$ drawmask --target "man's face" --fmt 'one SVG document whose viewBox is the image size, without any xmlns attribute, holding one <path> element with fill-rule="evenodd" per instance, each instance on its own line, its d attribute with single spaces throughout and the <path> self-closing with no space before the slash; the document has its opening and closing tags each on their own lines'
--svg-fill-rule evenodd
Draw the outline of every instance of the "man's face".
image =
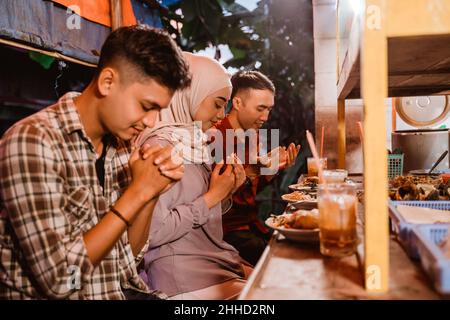
<svg viewBox="0 0 450 320">
<path fill-rule="evenodd" d="M 239 91 L 233 99 L 233 106 L 237 111 L 237 118 L 239 123 L 244 130 L 253 129 L 259 129 L 268 120 L 269 114 L 274 105 L 274 94 L 269 90 L 246 89 L 248 90 Z"/>
<path fill-rule="evenodd" d="M 136 81 L 131 81 L 127 84 L 120 81 L 116 81 L 112 83 L 108 93 L 104 98 L 103 106 L 100 110 L 100 121 L 105 130 L 124 140 L 129 140 L 138 135 L 146 127 L 153 127 L 161 109 L 168 106 L 173 95 L 172 91 L 151 78 L 145 78 L 144 80 Z"/>
</svg>

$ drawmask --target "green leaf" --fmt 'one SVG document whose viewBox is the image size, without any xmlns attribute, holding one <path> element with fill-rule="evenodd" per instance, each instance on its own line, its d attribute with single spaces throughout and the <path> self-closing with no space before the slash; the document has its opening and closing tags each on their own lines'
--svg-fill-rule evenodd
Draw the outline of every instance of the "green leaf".
<svg viewBox="0 0 450 320">
<path fill-rule="evenodd" d="M 33 51 L 29 51 L 28 56 L 29 54 L 30 59 L 40 64 L 43 68 L 47 70 L 50 69 L 50 68 L 52 64 L 55 60 L 55 58 L 38 52 Z"/>
<path fill-rule="evenodd" d="M 219 30 L 223 13 L 222 9 L 216 1 L 197 1 L 198 7 L 198 11 L 199 19 L 202 23 L 205 29 L 208 31 L 212 38 L 217 37 Z"/>
<path fill-rule="evenodd" d="M 230 47 L 230 51 L 232 52 L 234 59 L 242 59 L 246 57 L 246 53 L 245 51 L 234 47 Z"/>
<path fill-rule="evenodd" d="M 194 27 L 194 22 L 190 21 L 192 22 L 186 22 L 184 23 L 181 31 L 182 31 L 182 35 L 186 38 L 190 38 L 193 33 Z"/>
<path fill-rule="evenodd" d="M 235 0 L 219 0 L 219 4 L 223 7 L 227 5 L 231 5 L 231 4 L 235 3 Z"/>
<path fill-rule="evenodd" d="M 186 1 L 182 1 L 181 6 L 182 13 L 184 17 L 184 22 L 190 22 L 194 20 L 197 16 L 195 1 L 196 0 L 184 0 Z"/>
</svg>

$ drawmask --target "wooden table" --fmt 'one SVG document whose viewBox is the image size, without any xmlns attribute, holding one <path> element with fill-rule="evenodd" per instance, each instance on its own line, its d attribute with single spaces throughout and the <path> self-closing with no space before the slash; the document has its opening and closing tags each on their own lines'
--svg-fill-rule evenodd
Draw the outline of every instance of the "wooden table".
<svg viewBox="0 0 450 320">
<path fill-rule="evenodd" d="M 256 300 L 277 299 L 281 300 L 302 299 L 437 299 L 441 298 L 433 288 L 430 282 L 422 270 L 419 262 L 410 260 L 403 249 L 392 234 L 390 240 L 390 280 L 388 293 L 369 293 L 364 289 L 363 246 L 363 240 L 358 247 L 357 254 L 352 256 L 339 259 L 325 257 L 320 254 L 318 243 L 314 244 L 297 243 L 286 239 L 276 231 L 272 238 L 239 298 L 243 300 Z M 359 223 L 358 232 L 362 240 L 363 223 Z M 358 216 L 363 217 L 361 207 Z"/>
</svg>

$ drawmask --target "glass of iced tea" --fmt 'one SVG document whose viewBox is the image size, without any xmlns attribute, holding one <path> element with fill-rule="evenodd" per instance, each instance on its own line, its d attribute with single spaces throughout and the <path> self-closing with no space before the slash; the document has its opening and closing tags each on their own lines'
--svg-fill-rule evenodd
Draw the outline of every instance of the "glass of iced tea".
<svg viewBox="0 0 450 320">
<path fill-rule="evenodd" d="M 318 168 L 315 159 L 312 157 L 308 158 L 307 159 L 307 164 L 308 176 L 318 176 Z M 319 161 L 322 167 L 322 169 L 327 169 L 327 158 L 319 158 Z"/>
<path fill-rule="evenodd" d="M 336 169 L 334 170 L 324 170 L 323 172 L 323 176 L 325 181 L 330 184 L 333 183 L 344 183 L 348 175 L 348 171 L 344 169 Z"/>
<path fill-rule="evenodd" d="M 320 251 L 324 256 L 338 257 L 342 257 L 351 255 L 355 253 L 358 241 L 356 228 L 357 210 L 357 200 L 355 187 L 344 183 L 338 183 L 334 184 L 323 184 L 318 186 L 318 199 L 319 217 L 320 239 Z"/>
</svg>

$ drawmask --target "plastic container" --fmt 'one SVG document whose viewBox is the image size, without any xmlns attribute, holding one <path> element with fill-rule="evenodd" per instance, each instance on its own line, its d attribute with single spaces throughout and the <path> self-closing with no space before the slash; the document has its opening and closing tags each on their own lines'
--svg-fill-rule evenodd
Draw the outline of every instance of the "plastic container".
<svg viewBox="0 0 450 320">
<path fill-rule="evenodd" d="M 412 237 L 417 245 L 422 267 L 432 282 L 436 290 L 441 294 L 446 295 L 450 295 L 450 258 L 446 257 L 444 250 L 439 247 L 439 243 L 443 241 L 445 237 L 447 237 L 449 229 L 449 225 L 423 225 L 421 226 L 416 226 L 412 232 Z"/>
<path fill-rule="evenodd" d="M 388 154 L 388 178 L 391 179 L 397 176 L 401 176 L 403 173 L 403 166 L 404 154 Z"/>
<path fill-rule="evenodd" d="M 389 213 L 391 220 L 391 228 L 394 233 L 397 234 L 399 240 L 403 246 L 408 255 L 413 259 L 420 259 L 416 243 L 411 237 L 412 230 L 417 224 L 408 223 L 398 211 L 397 208 L 398 205 L 405 205 L 429 208 L 433 209 L 444 210 L 450 210 L 450 201 L 389 201 Z"/>
<path fill-rule="evenodd" d="M 405 205 L 421 207 L 434 209 L 441 210 L 450 210 L 450 201 L 437 200 L 435 201 L 422 201 L 424 200 L 418 201 L 400 201 L 390 200 L 390 204 L 394 205 L 395 206 L 401 205 Z"/>
</svg>

